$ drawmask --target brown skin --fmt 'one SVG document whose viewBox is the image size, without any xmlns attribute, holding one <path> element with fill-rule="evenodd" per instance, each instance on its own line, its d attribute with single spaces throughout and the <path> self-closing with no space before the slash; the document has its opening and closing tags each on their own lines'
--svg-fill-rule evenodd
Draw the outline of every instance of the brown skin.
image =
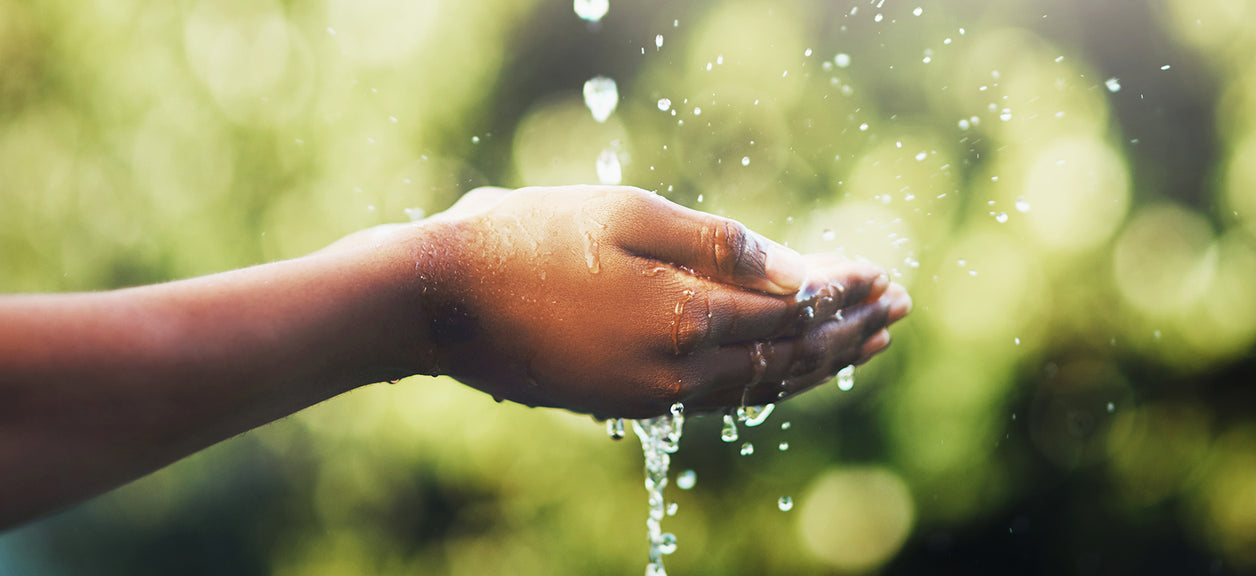
<svg viewBox="0 0 1256 576">
<path fill-rule="evenodd" d="M 417 374 L 446 374 L 499 398 L 611 417 L 646 417 L 663 413 L 678 400 L 691 411 L 734 407 L 752 383 L 748 401 L 764 404 L 823 382 L 847 364 L 864 362 L 889 344 L 887 327 L 910 310 L 910 298 L 877 267 L 828 255 L 799 256 L 725 219 L 687 209 L 632 188 L 569 187 L 472 191 L 450 210 L 419 223 L 385 226 L 360 232 L 306 257 L 177 282 L 101 293 L 0 297 L 0 472 L 6 497 L 0 499 L 0 529 L 130 481 L 216 442 L 362 385 Z"/>
</svg>

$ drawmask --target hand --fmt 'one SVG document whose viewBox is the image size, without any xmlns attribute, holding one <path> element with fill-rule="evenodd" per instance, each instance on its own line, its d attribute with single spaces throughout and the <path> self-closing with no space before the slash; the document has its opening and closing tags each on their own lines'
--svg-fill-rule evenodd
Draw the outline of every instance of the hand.
<svg viewBox="0 0 1256 576">
<path fill-rule="evenodd" d="M 902 287 L 891 284 L 880 267 L 830 254 L 803 257 L 752 232 L 735 221 L 687 209 L 654 194 L 631 188 L 578 186 L 557 188 L 479 189 L 469 193 L 451 209 L 420 224 L 377 230 L 358 239 L 410 233 L 421 265 L 417 288 L 423 291 L 433 343 L 424 371 L 444 373 L 495 396 L 534 406 L 554 406 L 604 417 L 645 417 L 663 414 L 677 400 L 693 411 L 738 406 L 748 386 L 750 404 L 770 403 L 823 382 L 848 364 L 864 362 L 889 344 L 888 325 L 907 314 L 911 302 Z"/>
</svg>

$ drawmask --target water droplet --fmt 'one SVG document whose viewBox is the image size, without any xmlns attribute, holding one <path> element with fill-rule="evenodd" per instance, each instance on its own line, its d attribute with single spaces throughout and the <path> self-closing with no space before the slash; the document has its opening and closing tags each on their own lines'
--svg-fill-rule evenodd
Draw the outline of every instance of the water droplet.
<svg viewBox="0 0 1256 576">
<path fill-rule="evenodd" d="M 1115 404 L 1112 402 L 1108 402 L 1106 407 L 1108 413 L 1114 413 L 1116 408 Z"/>
<path fill-rule="evenodd" d="M 924 161 L 927 157 L 927 153 L 923 151 L 918 153 L 915 157 L 916 161 Z"/>
<path fill-rule="evenodd" d="M 721 440 L 726 443 L 735 442 L 738 438 L 738 431 L 732 415 L 728 413 L 725 413 L 723 419 L 723 426 L 721 432 Z"/>
<path fill-rule="evenodd" d="M 617 107 L 619 97 L 615 80 L 602 76 L 597 76 L 585 82 L 583 89 L 583 94 L 586 105 L 597 122 L 605 122 Z"/>
<path fill-rule="evenodd" d="M 859 130 L 862 131 L 866 132 L 869 128 L 869 124 L 867 123 L 861 123 L 860 127 L 859 125 Z"/>
<path fill-rule="evenodd" d="M 780 451 L 787 451 L 789 448 L 789 443 L 787 442 L 780 442 L 779 446 L 778 447 Z"/>
<path fill-rule="evenodd" d="M 606 148 L 599 155 L 596 164 L 596 172 L 600 183 L 606 185 L 619 185 L 622 181 L 622 169 L 617 152 L 610 148 Z"/>
<path fill-rule="evenodd" d="M 1004 108 L 1001 112 L 999 117 L 1001 121 L 1006 122 L 1010 121 L 1012 118 L 1012 111 L 1008 108 Z"/>
<path fill-rule="evenodd" d="M 1120 80 L 1115 77 L 1111 77 L 1105 81 L 1105 85 L 1110 92 L 1115 93 L 1119 92 L 1121 88 Z"/>
<path fill-rule="evenodd" d="M 837 381 L 839 389 L 844 391 L 848 391 L 852 389 L 854 385 L 854 366 L 850 365 L 839 371 L 837 375 Z"/>
<path fill-rule="evenodd" d="M 822 233 L 823 240 L 827 241 L 831 241 L 835 240 L 836 236 L 835 232 L 831 229 L 825 229 Z"/>
<path fill-rule="evenodd" d="M 1171 65 L 1165 64 L 1167 65 L 1162 65 L 1159 70 L 1166 71 L 1170 69 L 1171 69 Z"/>
<path fill-rule="evenodd" d="M 1014 337 L 1014 344 L 1018 346 L 1021 344 L 1021 339 L 1018 337 Z"/>
<path fill-rule="evenodd" d="M 472 136 L 471 141 L 473 143 L 479 143 L 480 141 L 480 137 L 478 136 Z"/>
<path fill-rule="evenodd" d="M 625 428 L 623 419 L 615 418 L 616 419 L 611 419 L 606 422 L 608 436 L 613 440 L 618 441 L 623 439 L 625 435 Z"/>
<path fill-rule="evenodd" d="M 666 98 L 660 98 L 657 103 L 657 106 L 660 111 L 667 111 L 671 108 L 671 103 L 670 99 Z"/>
<path fill-rule="evenodd" d="M 659 550 L 661 554 L 668 555 L 675 552 L 677 548 L 677 544 L 676 537 L 671 533 L 665 533 L 661 535 L 659 546 Z"/>
<path fill-rule="evenodd" d="M 879 23 L 883 21 L 884 17 L 882 13 L 877 13 L 874 17 L 874 22 Z"/>
<path fill-rule="evenodd" d="M 840 53 L 835 56 L 834 60 L 834 64 L 840 68 L 846 68 L 850 66 L 851 62 L 851 58 L 849 54 L 844 53 Z"/>
<path fill-rule="evenodd" d="M 678 502 L 672 502 L 668 504 L 666 512 L 668 516 L 675 516 L 678 510 Z"/>
<path fill-rule="evenodd" d="M 704 200 L 704 194 L 699 194 L 696 200 L 698 203 L 702 203 Z"/>
<path fill-rule="evenodd" d="M 783 496 L 778 499 L 778 508 L 782 511 L 787 511 L 791 510 L 793 506 L 793 502 L 791 497 L 787 496 Z"/>
<path fill-rule="evenodd" d="M 661 49 L 664 43 L 664 37 L 661 33 L 655 36 L 655 44 L 657 49 Z"/>
<path fill-rule="evenodd" d="M 917 16 L 921 16 L 923 12 L 923 8 L 921 7 L 916 7 L 913 11 L 913 15 Z"/>
<path fill-rule="evenodd" d="M 783 421 L 781 425 L 781 430 L 788 430 L 790 429 L 792 425 L 790 421 Z"/>
<path fill-rule="evenodd" d="M 752 443 L 746 442 L 741 446 L 740 453 L 743 456 L 751 455 L 754 451 L 754 447 Z"/>
<path fill-rule="evenodd" d="M 696 485 L 696 473 L 692 470 L 685 470 L 679 474 L 676 481 L 677 487 L 683 490 L 690 490 Z"/>
<path fill-rule="evenodd" d="M 775 406 L 773 403 L 759 406 L 745 406 L 738 409 L 739 420 L 743 422 L 748 427 L 756 427 L 763 424 L 773 411 Z"/>
<path fill-rule="evenodd" d="M 744 156 L 741 161 L 742 166 L 748 166 L 750 162 L 750 158 L 748 156 Z"/>
<path fill-rule="evenodd" d="M 667 576 L 667 575 L 661 563 L 650 562 L 647 566 L 646 571 L 646 576 Z"/>
<path fill-rule="evenodd" d="M 911 257 L 905 257 L 904 262 L 908 267 L 913 268 L 917 268 L 920 266 L 920 262 Z"/>
<path fill-rule="evenodd" d="M 609 0 L 574 0 L 573 9 L 577 16 L 589 22 L 598 22 L 605 16 L 609 8 Z"/>
<path fill-rule="evenodd" d="M 965 119 L 960 119 L 958 122 L 958 127 L 962 130 L 967 130 L 971 127 L 969 120 Z"/>
<path fill-rule="evenodd" d="M 1000 223 L 1000 224 L 1008 222 L 1008 216 L 1006 212 L 1001 212 L 1001 211 L 995 214 L 995 218 L 996 222 Z"/>
<path fill-rule="evenodd" d="M 409 217 L 412 222 L 416 222 L 422 220 L 425 216 L 425 211 L 420 208 L 404 208 L 404 213 Z"/>
<path fill-rule="evenodd" d="M 700 116 L 702 113 L 702 109 L 699 107 L 695 107 L 693 111 L 693 115 L 696 116 Z"/>
</svg>

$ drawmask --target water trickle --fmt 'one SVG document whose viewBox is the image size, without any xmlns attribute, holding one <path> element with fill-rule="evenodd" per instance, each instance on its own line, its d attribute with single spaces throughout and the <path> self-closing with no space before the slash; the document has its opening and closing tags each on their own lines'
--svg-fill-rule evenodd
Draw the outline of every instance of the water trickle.
<svg viewBox="0 0 1256 576">
<path fill-rule="evenodd" d="M 753 444 L 749 442 L 746 442 L 741 446 L 740 453 L 743 456 L 747 456 L 753 454 L 754 450 Z"/>
<path fill-rule="evenodd" d="M 682 292 L 683 297 L 676 305 L 674 309 L 674 317 L 672 325 L 672 340 L 675 354 L 680 355 L 681 351 L 679 343 L 679 338 L 682 319 L 682 315 L 688 302 L 692 300 L 695 292 L 691 289 L 687 289 Z"/>
<path fill-rule="evenodd" d="M 612 148 L 603 149 L 597 158 L 596 167 L 597 176 L 600 183 L 606 185 L 619 185 L 622 181 L 622 167 L 620 162 L 618 153 Z"/>
<path fill-rule="evenodd" d="M 730 443 L 735 442 L 738 438 L 738 429 L 731 413 L 725 413 L 723 419 L 723 426 L 721 432 L 721 440 L 726 443 Z"/>
<path fill-rule="evenodd" d="M 676 481 L 679 489 L 686 490 L 690 490 L 696 485 L 696 473 L 692 470 L 685 470 L 679 474 Z"/>
<path fill-rule="evenodd" d="M 675 535 L 661 532 L 661 522 L 666 515 L 667 507 L 664 498 L 664 490 L 668 482 L 667 474 L 670 463 L 670 455 L 677 451 L 683 430 L 683 404 L 675 403 L 668 414 L 653 418 L 632 421 L 634 431 L 641 441 L 645 460 L 645 484 L 648 494 L 649 511 L 647 519 L 647 534 L 649 546 L 647 574 L 666 575 L 663 565 L 662 557 L 675 551 L 676 547 Z"/>
<path fill-rule="evenodd" d="M 574 0 L 573 8 L 576 15 L 585 20 L 591 22 L 598 22 L 607 14 L 609 7 L 609 0 Z"/>
<path fill-rule="evenodd" d="M 596 274 L 600 272 L 600 266 L 599 243 L 594 236 L 592 230 L 588 229 L 586 225 L 582 224 L 581 230 L 584 241 L 585 255 L 586 264 L 591 274 Z"/>
<path fill-rule="evenodd" d="M 617 441 L 622 440 L 625 436 L 625 427 L 623 419 L 619 418 L 611 419 L 606 422 L 608 436 L 613 440 Z"/>
<path fill-rule="evenodd" d="M 848 391 L 852 389 L 854 385 L 854 366 L 850 365 L 839 371 L 837 375 L 837 381 L 839 389 L 844 391 Z"/>
<path fill-rule="evenodd" d="M 617 107 L 618 98 L 617 86 L 613 79 L 602 76 L 597 76 L 586 81 L 583 88 L 583 94 L 586 105 L 597 122 L 605 122 Z"/>
<path fill-rule="evenodd" d="M 783 496 L 778 499 L 778 508 L 782 511 L 787 511 L 791 510 L 793 506 L 793 502 L 791 497 L 787 496 Z"/>
</svg>

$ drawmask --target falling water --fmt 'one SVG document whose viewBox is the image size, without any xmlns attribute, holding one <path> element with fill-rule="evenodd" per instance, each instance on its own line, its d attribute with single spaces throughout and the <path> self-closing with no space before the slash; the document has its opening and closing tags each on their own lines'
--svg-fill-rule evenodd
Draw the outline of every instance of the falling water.
<svg viewBox="0 0 1256 576">
<path fill-rule="evenodd" d="M 649 547 L 648 562 L 646 570 L 646 576 L 667 576 L 663 564 L 663 557 L 676 551 L 676 539 L 673 534 L 661 532 L 661 523 L 667 511 L 664 495 L 671 455 L 677 451 L 683 429 L 684 417 L 684 406 L 680 403 L 675 403 L 668 414 L 653 418 L 633 421 L 632 427 L 641 441 L 645 459 L 645 484 L 648 494 L 649 512 L 646 525 Z"/>
</svg>

